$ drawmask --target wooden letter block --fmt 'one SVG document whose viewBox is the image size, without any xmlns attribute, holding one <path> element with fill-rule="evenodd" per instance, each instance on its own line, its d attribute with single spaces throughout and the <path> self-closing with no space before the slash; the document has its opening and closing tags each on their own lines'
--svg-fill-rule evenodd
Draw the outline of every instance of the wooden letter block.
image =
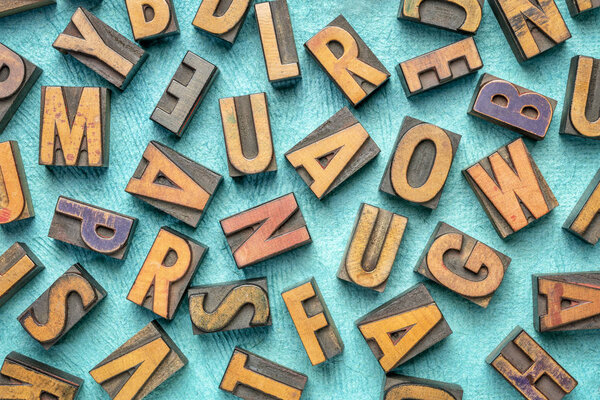
<svg viewBox="0 0 600 400">
<path fill-rule="evenodd" d="M 549 127 L 557 104 L 556 100 L 550 98 L 522 87 L 488 74 L 483 74 L 476 89 L 469 108 L 468 113 L 524 135 L 535 140 L 544 140 Z"/>
<path fill-rule="evenodd" d="M 16 141 L 0 142 L 0 225 L 9 223 L 15 221 L 31 218 L 35 215 L 32 201 L 22 161 L 18 144 Z"/>
<path fill-rule="evenodd" d="M 365 203 L 361 203 L 357 217 L 337 274 L 339 279 L 380 292 L 384 291 L 408 222 L 408 218 L 392 212 Z"/>
<path fill-rule="evenodd" d="M 306 352 L 313 366 L 324 362 L 343 352 L 344 345 L 314 277 L 307 281 L 282 292 L 282 297 Z"/>
<path fill-rule="evenodd" d="M 41 92 L 39 164 L 49 166 L 66 166 L 109 167 L 110 108 L 111 91 L 106 88 L 94 87 L 51 87 L 43 86 Z"/>
<path fill-rule="evenodd" d="M 147 40 L 161 38 L 176 34 L 179 34 L 179 27 L 173 3 L 173 0 L 125 0 L 126 5 L 134 39 L 139 42 Z"/>
<path fill-rule="evenodd" d="M 56 4 L 56 0 L 2 0 L 0 7 L 0 18 L 3 17 L 33 9 L 52 4 Z"/>
<path fill-rule="evenodd" d="M 474 35 L 477 31 L 480 25 L 482 17 L 483 0 L 437 0 L 433 1 L 417 0 L 402 0 L 398 14 L 398 18 L 421 23 L 468 35 Z"/>
<path fill-rule="evenodd" d="M 423 284 L 418 284 L 372 311 L 356 322 L 357 326 L 380 365 L 386 373 L 409 360 L 449 336 L 452 332 L 437 305 Z"/>
<path fill-rule="evenodd" d="M 582 13 L 590 10 L 600 8 L 600 0 L 566 0 L 567 5 L 571 16 L 574 17 Z"/>
<path fill-rule="evenodd" d="M 299 400 L 308 379 L 306 375 L 297 372 L 240 348 L 236 346 L 219 387 L 224 391 L 245 400 L 279 399 L 290 400 Z"/>
<path fill-rule="evenodd" d="M 276 158 L 274 152 L 266 92 L 242 96 L 219 99 L 221 117 L 229 170 L 229 176 L 234 177 L 255 174 L 277 170 Z"/>
<path fill-rule="evenodd" d="M 553 0 L 490 0 L 490 5 L 509 44 L 515 56 L 519 62 L 525 61 L 569 39 L 571 35 L 559 10 Z"/>
<path fill-rule="evenodd" d="M 452 44 L 403 62 L 398 65 L 396 69 L 407 97 L 417 94 L 455 80 L 467 75 L 474 73 L 484 66 L 477 47 L 473 38 L 467 38 Z"/>
<path fill-rule="evenodd" d="M 379 189 L 384 192 L 431 209 L 436 209 L 439 201 L 461 138 L 460 135 L 433 125 L 407 116 L 404 119 L 394 146 L 395 150 L 392 154 L 382 178 Z"/>
<path fill-rule="evenodd" d="M 569 75 L 565 97 L 560 132 L 562 134 L 571 135 L 585 138 L 596 139 L 600 139 L 600 59 L 582 56 L 576 56 L 571 59 Z"/>
<path fill-rule="evenodd" d="M 465 177 L 500 237 L 505 238 L 547 214 L 558 205 L 557 201 L 526 147 L 522 139 L 517 139 L 463 171 Z"/>
<path fill-rule="evenodd" d="M 214 285 L 191 287 L 188 291 L 190 317 L 191 317 L 193 333 L 197 335 L 216 332 L 268 326 L 272 324 L 267 282 L 267 278 L 258 278 Z"/>
<path fill-rule="evenodd" d="M 80 7 L 75 12 L 66 28 L 57 38 L 52 47 L 65 54 L 69 54 L 118 88 L 124 90 L 131 79 L 148 56 L 146 52 L 100 20 L 87 10 Z"/>
<path fill-rule="evenodd" d="M 58 199 L 48 236 L 54 239 L 103 254 L 122 261 L 126 256 L 129 249 L 129 245 L 137 224 L 138 219 L 94 206 L 72 199 L 61 196 Z"/>
<path fill-rule="evenodd" d="M 198 107 L 202 102 L 218 73 L 217 67 L 192 52 L 188 51 L 174 75 L 169 85 L 163 94 L 152 114 L 150 119 L 179 137 L 183 135 Z"/>
<path fill-rule="evenodd" d="M 518 325 L 486 359 L 487 363 L 491 365 L 497 371 L 528 400 L 560 400 L 577 386 L 577 381 L 573 378 L 536 342 Z"/>
<path fill-rule="evenodd" d="M 390 76 L 389 72 L 364 42 L 344 17 L 340 15 L 323 29 L 306 42 L 304 46 L 330 78 L 342 92 L 351 104 L 355 107 L 386 82 Z"/>
<path fill-rule="evenodd" d="M 233 0 L 229 1 L 221 0 L 202 0 L 192 24 L 197 28 L 226 42 L 231 45 L 235 42 L 250 7 L 251 0 Z"/>
<path fill-rule="evenodd" d="M 7 399 L 46 400 L 52 399 L 65 400 L 75 400 L 84 381 L 82 379 L 32 359 L 16 352 L 11 352 L 5 359 L 0 372 L 0 398 Z"/>
<path fill-rule="evenodd" d="M 443 222 L 439 222 L 415 267 L 415 271 L 480 306 L 486 308 L 489 304 L 493 295 L 500 285 L 504 277 L 505 272 L 511 262 L 510 258 Z"/>
<path fill-rule="evenodd" d="M 344 107 L 286 153 L 285 157 L 296 170 L 302 179 L 320 200 L 324 197 L 373 159 L 379 154 L 380 149 L 357 119 L 353 115 L 348 108 Z"/>
<path fill-rule="evenodd" d="M 157 321 L 152 321 L 125 343 L 89 372 L 92 377 L 107 393 L 111 399 L 120 400 L 141 400 L 188 363 L 186 357 L 162 328 Z"/>
<path fill-rule="evenodd" d="M 196 271 L 208 248 L 202 244 L 189 237 L 166 227 L 161 228 L 127 297 L 132 302 L 150 310 L 159 316 L 169 320 L 173 319 L 176 311 Z"/>
<path fill-rule="evenodd" d="M 18 291 L 36 276 L 45 267 L 33 253 L 25 243 L 15 242 L 9 249 L 0 256 L 0 307 L 4 304 Z"/>
<path fill-rule="evenodd" d="M 7 47 L 0 43 L 0 133 L 3 131 L 43 71 L 32 63 Z"/>
<path fill-rule="evenodd" d="M 600 329 L 600 272 L 584 272 L 578 273 L 532 275 L 533 292 L 534 322 L 535 329 L 541 332 L 595 329 Z"/>
<path fill-rule="evenodd" d="M 101 301 L 106 297 L 107 293 L 80 264 L 75 264 L 64 273 L 27 309 L 17 318 L 27 333 L 36 340 L 47 350 L 55 344 Z"/>
<path fill-rule="evenodd" d="M 307 226 L 294 194 L 288 194 L 229 217 L 220 221 L 221 226 L 231 250 L 237 267 L 241 269 L 312 242 Z"/>
<path fill-rule="evenodd" d="M 463 390 L 459 385 L 448 383 L 424 379 L 389 373 L 385 378 L 383 392 L 383 400 L 408 400 L 412 399 L 421 400 L 462 400 L 463 396 Z"/>
<path fill-rule="evenodd" d="M 142 159 L 124 191 L 131 194 L 158 209 L 195 228 L 198 224 L 222 180 L 222 176 L 184 156 L 159 142 L 151 141 L 145 150 Z"/>
<path fill-rule="evenodd" d="M 276 0 L 273 1 L 255 4 L 255 13 L 258 26 L 268 79 L 271 84 L 278 86 L 295 82 L 301 78 L 301 74 L 291 21 L 287 3 L 287 0 Z"/>
<path fill-rule="evenodd" d="M 600 218 L 597 217 L 600 212 L 600 169 L 596 174 L 565 222 L 563 228 L 579 237 L 590 244 L 595 245 L 600 238 Z"/>
</svg>

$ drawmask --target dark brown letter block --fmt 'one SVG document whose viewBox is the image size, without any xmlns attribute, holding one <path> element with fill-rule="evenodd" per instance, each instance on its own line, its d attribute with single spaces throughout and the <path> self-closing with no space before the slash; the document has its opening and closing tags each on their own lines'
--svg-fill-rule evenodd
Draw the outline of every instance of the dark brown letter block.
<svg viewBox="0 0 600 400">
<path fill-rule="evenodd" d="M 533 287 L 534 326 L 539 332 L 596 329 L 600 329 L 600 272 L 573 273 L 532 275 Z"/>
<path fill-rule="evenodd" d="M 251 0 L 202 0 L 192 24 L 197 28 L 224 41 L 229 44 L 233 44 L 237 37 L 248 12 L 250 7 Z"/>
<path fill-rule="evenodd" d="M 477 31 L 480 25 L 482 17 L 483 0 L 437 0 L 433 1 L 417 0 L 402 0 L 400 6 L 398 13 L 398 18 L 421 23 L 468 35 L 474 35 Z"/>
<path fill-rule="evenodd" d="M 134 39 L 139 42 L 146 40 L 161 38 L 176 34 L 179 34 L 179 27 L 173 3 L 173 0 L 125 0 L 126 5 Z"/>
<path fill-rule="evenodd" d="M 384 291 L 408 222 L 406 217 L 391 212 L 365 203 L 361 203 L 344 255 L 337 274 L 339 279 L 380 292 Z"/>
<path fill-rule="evenodd" d="M 438 204 L 460 141 L 462 136 L 434 125 L 407 116 L 404 119 L 394 146 L 394 151 L 391 155 L 381 181 L 379 189 L 384 192 L 431 209 L 436 209 Z"/>
<path fill-rule="evenodd" d="M 323 29 L 306 42 L 304 46 L 330 78 L 337 86 L 354 107 L 358 105 L 388 80 L 390 76 L 389 72 L 364 42 L 344 17 L 340 15 Z"/>
<path fill-rule="evenodd" d="M 571 135 L 585 138 L 596 139 L 600 139 L 600 59 L 583 56 L 576 56 L 571 59 L 570 68 L 565 97 L 561 124 L 560 129 L 561 134 Z"/>
<path fill-rule="evenodd" d="M 196 111 L 210 88 L 218 72 L 217 67 L 192 52 L 188 51 L 174 75 L 169 85 L 163 94 L 152 114 L 150 119 L 176 135 L 182 137 Z"/>
<path fill-rule="evenodd" d="M 520 392 L 523 397 L 529 400 L 560 400 L 577 386 L 577 381 L 573 378 L 537 343 L 521 327 L 517 326 L 486 359 L 486 362 L 502 375 L 508 382 Z"/>
<path fill-rule="evenodd" d="M 3 0 L 0 4 L 0 18 L 10 15 L 26 11 L 48 5 L 52 4 L 56 4 L 56 0 Z"/>
<path fill-rule="evenodd" d="M 566 0 L 567 5 L 571 16 L 574 17 L 582 13 L 590 10 L 600 8 L 600 0 Z"/>
<path fill-rule="evenodd" d="M 173 319 L 176 311 L 199 265 L 208 249 L 207 247 L 191 238 L 167 227 L 162 227 L 159 232 L 147 256 L 127 297 L 132 302 L 150 310 L 159 316 L 169 320 Z"/>
<path fill-rule="evenodd" d="M 412 399 L 421 400 L 462 400 L 463 396 L 463 390 L 459 385 L 448 383 L 424 379 L 391 373 L 385 376 L 383 391 L 383 400 L 408 400 Z"/>
<path fill-rule="evenodd" d="M 63 274 L 27 309 L 17 318 L 27 333 L 36 340 L 47 350 L 55 344 L 65 335 L 107 295 L 103 287 L 79 264 L 75 264 Z"/>
<path fill-rule="evenodd" d="M 107 393 L 111 399 L 128 400 L 141 400 L 188 363 L 186 357 L 162 328 L 157 321 L 152 321 L 125 343 L 89 372 L 92 377 Z"/>
<path fill-rule="evenodd" d="M 125 89 L 131 79 L 148 56 L 146 52 L 100 20 L 87 10 L 80 7 L 75 12 L 66 28 L 57 38 L 52 46 L 64 54 L 69 54 L 121 90 Z"/>
<path fill-rule="evenodd" d="M 236 347 L 233 352 L 232 356 L 219 387 L 224 391 L 245 400 L 260 400 L 275 399 L 296 400 L 300 399 L 308 378 L 303 374 L 297 372 L 240 348 Z"/>
<path fill-rule="evenodd" d="M 510 258 L 447 224 L 443 222 L 439 222 L 415 267 L 415 271 L 480 306 L 486 308 L 503 280 L 505 272 L 511 262 Z"/>
<path fill-rule="evenodd" d="M 398 366 L 403 364 L 427 349 L 449 336 L 452 332 L 437 305 L 423 284 L 417 284 L 369 313 L 356 322 L 357 326 L 383 370 L 387 373 Z"/>
<path fill-rule="evenodd" d="M 473 38 L 468 38 L 400 63 L 396 69 L 407 97 L 414 95 L 439 86 L 475 72 L 484 66 L 477 47 Z"/>
<path fill-rule="evenodd" d="M 255 174 L 278 170 L 274 152 L 266 92 L 242 96 L 219 99 L 221 117 L 229 170 L 229 176 L 234 177 Z"/>
<path fill-rule="evenodd" d="M 266 278 L 253 279 L 203 286 L 192 287 L 188 290 L 189 308 L 193 331 L 195 335 L 241 329 L 269 326 L 272 324 L 267 282 Z"/>
<path fill-rule="evenodd" d="M 553 0 L 490 0 L 490 5 L 507 40 L 515 56 L 519 62 L 525 61 L 569 39 L 571 35 L 559 10 Z"/>
<path fill-rule="evenodd" d="M 344 345 L 314 277 L 306 281 L 282 292 L 282 297 L 306 352 L 313 366 L 324 362 L 342 353 Z"/>
<path fill-rule="evenodd" d="M 463 171 L 465 177 L 500 237 L 505 238 L 530 224 L 548 213 L 558 205 L 557 201 L 526 147 L 522 139 L 517 139 Z"/>
<path fill-rule="evenodd" d="M 231 250 L 236 264 L 240 269 L 254 264 L 312 242 L 311 238 L 301 211 L 293 192 L 283 196 L 219 221 Z"/>
<path fill-rule="evenodd" d="M 594 177 L 576 205 L 563 225 L 564 229 L 574 234 L 590 244 L 595 245 L 600 238 L 600 207 L 600 169 Z"/>
<path fill-rule="evenodd" d="M 353 115 L 348 108 L 344 107 L 286 153 L 285 157 L 296 170 L 302 179 L 310 188 L 317 198 L 321 199 L 359 170 L 379 154 L 380 149 L 357 119 Z"/>
<path fill-rule="evenodd" d="M 48 236 L 52 238 L 120 260 L 125 258 L 138 221 L 136 218 L 131 217 L 84 203 L 76 200 L 60 196 L 58 199 Z"/>
<path fill-rule="evenodd" d="M 33 253 L 25 243 L 16 242 L 0 256 L 0 307 L 4 304 L 17 292 L 37 275 L 45 267 Z"/>
<path fill-rule="evenodd" d="M 40 362 L 27 357 L 17 352 L 11 352 L 5 359 L 0 372 L 0 399 L 9 399 L 46 400 L 54 399 L 61 400 L 72 400 L 76 399 L 80 388 L 84 382 L 81 378 L 72 375 Z"/>
<path fill-rule="evenodd" d="M 0 43 L 0 134 L 3 131 L 43 71 L 32 63 L 7 47 Z"/>
<path fill-rule="evenodd" d="M 222 176 L 184 156 L 159 142 L 151 141 L 145 150 L 142 159 L 124 191 L 195 228 L 198 224 L 222 180 Z"/>
<path fill-rule="evenodd" d="M 0 143 L 0 225 L 6 224 L 15 221 L 31 218 L 35 215 L 32 201 L 22 161 L 18 144 L 16 141 L 8 141 Z"/>
<path fill-rule="evenodd" d="M 110 109 L 111 91 L 105 88 L 95 87 L 51 87 L 43 86 L 41 92 L 40 132 L 39 149 L 39 164 L 49 166 L 66 166 L 109 167 Z"/>
</svg>

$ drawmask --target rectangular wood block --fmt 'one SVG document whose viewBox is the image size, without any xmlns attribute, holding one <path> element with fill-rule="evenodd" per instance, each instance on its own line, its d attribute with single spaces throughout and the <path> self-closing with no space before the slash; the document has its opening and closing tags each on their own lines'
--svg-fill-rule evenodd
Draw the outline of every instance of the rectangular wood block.
<svg viewBox="0 0 600 400">
<path fill-rule="evenodd" d="M 35 213 L 23 164 L 18 144 L 16 141 L 0 142 L 0 225 L 9 223 L 34 217 Z"/>
<path fill-rule="evenodd" d="M 413 377 L 392 373 L 385 375 L 382 400 L 407 400 L 413 398 L 417 399 L 440 400 L 463 400 L 463 391 L 462 387 L 456 384 L 449 383 Z"/>
<path fill-rule="evenodd" d="M 233 45 L 245 20 L 247 14 L 250 8 L 251 0 L 234 0 L 230 1 L 212 0 L 201 0 L 199 7 L 192 24 L 201 31 L 222 40 L 229 45 Z"/>
<path fill-rule="evenodd" d="M 574 17 L 580 14 L 600 7 L 600 0 L 566 0 L 567 5 L 571 16 Z"/>
<path fill-rule="evenodd" d="M 44 269 L 44 266 L 25 243 L 16 242 L 0 256 L 0 306 L 6 303 L 10 298 Z"/>
<path fill-rule="evenodd" d="M 458 3 L 458 2 L 447 0 L 436 0 L 432 1 L 416 0 L 401 0 L 400 7 L 398 13 L 398 18 L 420 23 L 468 35 L 474 35 L 477 31 L 481 23 L 483 6 L 484 0 L 470 0 Z"/>
<path fill-rule="evenodd" d="M 571 212 L 563 225 L 563 229 L 579 237 L 586 242 L 590 244 L 595 245 L 600 238 L 600 169 L 594 177 Z"/>
<path fill-rule="evenodd" d="M 0 18 L 22 12 L 30 10 L 52 4 L 56 4 L 56 0 L 3 0 L 0 4 Z"/>
<path fill-rule="evenodd" d="M 134 40 L 140 42 L 167 37 L 172 35 L 179 34 L 179 26 L 174 7 L 173 0 L 160 0 L 156 1 L 142 0 L 125 0 L 125 2 Z"/>
</svg>

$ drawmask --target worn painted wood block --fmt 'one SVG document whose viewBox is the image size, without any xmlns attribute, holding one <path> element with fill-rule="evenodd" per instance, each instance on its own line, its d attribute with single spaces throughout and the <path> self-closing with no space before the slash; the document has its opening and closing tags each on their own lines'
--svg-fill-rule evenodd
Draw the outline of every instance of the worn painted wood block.
<svg viewBox="0 0 600 400">
<path fill-rule="evenodd" d="M 4 304 L 15 294 L 45 268 L 41 262 L 25 243 L 16 242 L 0 256 L 0 307 Z"/>
<path fill-rule="evenodd" d="M 251 0 L 234 0 L 230 1 L 212 0 L 202 0 L 192 24 L 200 30 L 208 34 L 216 37 L 231 45 L 235 42 L 243 23 L 250 8 Z"/>
<path fill-rule="evenodd" d="M 2 0 L 2 2 L 0 5 L 0 18 L 14 14 L 53 4 L 56 4 L 56 0 Z"/>
<path fill-rule="evenodd" d="M 16 141 L 0 142 L 0 225 L 8 224 L 12 222 L 31 218 L 35 216 L 34 208 L 29 189 L 18 144 Z"/>
<path fill-rule="evenodd" d="M 597 216 L 600 214 L 600 169 L 594 177 L 571 212 L 563 225 L 563 229 L 579 237 L 588 243 L 595 245 L 600 238 L 600 217 Z"/>
<path fill-rule="evenodd" d="M 175 34 L 179 34 L 179 26 L 174 7 L 173 0 L 125 0 L 128 15 L 132 30 L 133 36 L 135 41 L 141 42 L 149 40 L 167 37 Z"/>
<path fill-rule="evenodd" d="M 463 396 L 463 390 L 460 386 L 455 384 L 413 377 L 392 373 L 385 375 L 382 400 L 408 400 L 412 399 L 431 400 L 462 400 Z"/>
<path fill-rule="evenodd" d="M 469 0 L 465 1 L 457 0 L 437 0 L 433 1 L 415 0 L 401 0 L 400 7 L 398 13 L 398 18 L 416 22 L 468 35 L 474 35 L 477 31 L 481 23 L 483 4 L 483 0 Z"/>
</svg>

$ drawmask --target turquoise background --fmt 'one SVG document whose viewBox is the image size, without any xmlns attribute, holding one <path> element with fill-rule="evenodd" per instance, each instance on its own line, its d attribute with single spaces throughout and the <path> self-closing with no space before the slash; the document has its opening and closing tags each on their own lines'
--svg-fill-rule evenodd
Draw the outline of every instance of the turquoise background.
<svg viewBox="0 0 600 400">
<path fill-rule="evenodd" d="M 35 219 L 0 227 L 0 252 L 17 240 L 27 242 L 47 268 L 0 309 L 0 358 L 15 350 L 86 379 L 80 399 L 108 398 L 87 373 L 90 369 L 154 318 L 151 313 L 126 300 L 126 296 L 160 227 L 165 224 L 192 236 L 211 248 L 193 280 L 193 285 L 267 276 L 273 314 L 273 327 L 193 337 L 187 304 L 182 304 L 173 321 L 161 323 L 191 362 L 156 390 L 149 399 L 224 399 L 232 397 L 217 389 L 233 349 L 237 345 L 308 375 L 304 399 L 378 399 L 384 375 L 353 321 L 423 279 L 412 270 L 438 220 L 445 221 L 514 258 L 504 280 L 488 308 L 483 309 L 434 284 L 425 282 L 455 333 L 399 369 L 404 374 L 461 384 L 467 399 L 517 399 L 521 397 L 483 360 L 517 324 L 522 326 L 580 382 L 569 398 L 583 400 L 599 398 L 600 337 L 597 331 L 538 335 L 532 325 L 531 273 L 597 271 L 600 246 L 592 247 L 560 228 L 599 166 L 600 142 L 560 136 L 558 131 L 570 58 L 578 54 L 600 57 L 600 15 L 597 11 L 572 19 L 563 0 L 556 0 L 573 36 L 564 44 L 519 66 L 486 2 L 481 28 L 475 37 L 485 65 L 481 72 L 407 100 L 395 70 L 397 63 L 462 39 L 461 35 L 396 19 L 399 1 L 353 0 L 289 0 L 303 78 L 295 87 L 275 90 L 267 81 L 253 8 L 250 12 L 235 43 L 231 49 L 194 29 L 191 24 L 200 0 L 176 0 L 175 6 L 182 34 L 147 46 L 149 58 L 123 93 L 113 87 L 110 168 L 103 170 L 38 167 L 40 89 L 42 85 L 111 86 L 88 68 L 50 47 L 80 4 L 131 40 L 132 36 L 123 0 L 58 1 L 58 5 L 0 19 L 0 41 L 45 70 L 0 139 L 19 141 L 36 211 Z M 460 171 L 519 135 L 465 114 L 476 83 L 483 70 L 558 100 L 557 112 L 545 141 L 525 141 L 560 204 L 551 214 L 505 241 L 499 239 Z M 325 199 L 318 201 L 284 158 L 283 154 L 348 102 L 303 48 L 303 44 L 341 12 L 392 74 L 390 81 L 353 112 L 383 151 L 379 156 Z M 439 207 L 432 212 L 380 193 L 377 188 L 402 120 L 407 114 L 463 135 Z M 226 177 L 198 228 L 192 229 L 123 192 L 149 140 L 159 140 Z M 312 244 L 241 271 L 237 269 L 218 223 L 220 219 L 294 190 L 313 238 Z M 385 292 L 380 294 L 349 285 L 335 276 L 360 203 L 365 202 L 408 216 L 409 223 Z M 228 175 L 217 99 L 262 91 L 267 93 L 278 165 L 278 173 L 233 181 Z M 108 297 L 51 350 L 46 351 L 25 333 L 15 318 L 74 262 L 79 262 L 108 290 Z M 120 262 L 48 238 L 47 233 L 58 195 L 64 195 L 140 218 L 128 258 Z M 341 356 L 312 368 L 282 301 L 280 291 L 314 275 L 347 347 Z M 185 134 L 179 141 L 148 118 L 188 49 L 218 65 L 220 73 Z"/>
</svg>

